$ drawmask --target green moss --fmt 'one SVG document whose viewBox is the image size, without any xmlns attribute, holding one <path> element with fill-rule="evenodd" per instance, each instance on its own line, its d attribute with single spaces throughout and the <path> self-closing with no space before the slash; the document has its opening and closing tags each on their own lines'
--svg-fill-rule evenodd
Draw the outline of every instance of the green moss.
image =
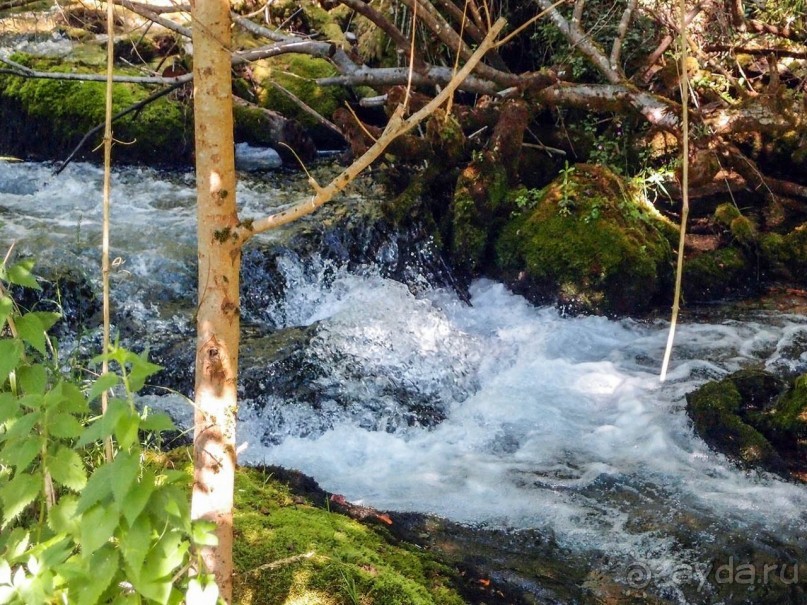
<svg viewBox="0 0 807 605">
<path fill-rule="evenodd" d="M 302 55 L 288 55 L 267 60 L 264 68 L 256 71 L 265 85 L 265 91 L 262 97 L 262 105 L 311 127 L 319 125 L 314 117 L 304 111 L 284 93 L 270 83 L 275 82 L 290 92 L 322 116 L 330 120 L 334 111 L 343 104 L 347 97 L 347 93 L 343 88 L 336 86 L 322 87 L 316 84 L 315 79 L 337 75 L 336 69 L 326 60 Z"/>
<path fill-rule="evenodd" d="M 731 221 L 730 228 L 732 235 L 737 242 L 744 246 L 750 246 L 756 243 L 758 237 L 758 233 L 756 225 L 752 220 L 744 216 L 738 216 Z"/>
<path fill-rule="evenodd" d="M 103 122 L 105 110 L 105 83 L 21 78 L 11 75 L 0 75 L 0 108 L 7 135 L 30 134 L 15 143 L 26 153 L 66 155 L 82 138 L 87 131 Z M 183 105 L 166 96 L 149 104 L 139 111 L 116 121 L 113 126 L 115 138 L 128 144 L 116 146 L 113 152 L 117 160 L 173 164 L 189 159 L 192 145 L 192 127 L 189 113 Z M 148 96 L 152 91 L 146 87 L 133 84 L 114 84 L 113 89 L 113 112 L 117 113 Z M 49 60 L 35 60 L 17 55 L 15 60 L 41 71 L 95 71 L 68 64 L 56 64 Z M 86 142 L 84 152 L 88 154 L 101 138 L 99 133 L 98 139 Z M 14 145 L 14 141 L 3 143 Z"/>
<path fill-rule="evenodd" d="M 714 213 L 714 217 L 715 221 L 728 228 L 734 219 L 742 216 L 739 210 L 734 203 L 730 202 L 719 204 Z"/>
<path fill-rule="evenodd" d="M 782 462 L 775 450 L 764 436 L 755 428 L 743 420 L 739 414 L 744 401 L 732 379 L 728 378 L 717 382 L 708 383 L 694 392 L 687 395 L 687 411 L 692 419 L 696 431 L 707 444 L 744 464 L 754 466 L 759 465 L 771 470 L 781 468 Z"/>
<path fill-rule="evenodd" d="M 785 235 L 781 235 L 773 233 L 764 234 L 761 238 L 760 243 L 761 254 L 766 267 L 777 277 L 801 284 L 807 284 L 807 223 L 803 223 Z"/>
<path fill-rule="evenodd" d="M 690 302 L 696 302 L 720 300 L 728 296 L 739 294 L 745 294 L 753 290 L 756 285 L 754 266 L 749 261 L 743 251 L 734 247 L 728 247 L 707 252 L 687 260 L 684 265 L 683 286 L 684 299 Z"/>
<path fill-rule="evenodd" d="M 669 243 L 662 231 L 662 223 L 630 187 L 605 167 L 579 165 L 554 181 L 534 200 L 535 208 L 510 219 L 496 243 L 496 263 L 505 276 L 518 276 L 532 297 L 542 302 L 556 300 L 580 310 L 610 313 L 631 313 L 647 308 L 654 296 L 662 291 L 669 279 L 671 254 Z"/>
<path fill-rule="evenodd" d="M 235 601 L 244 604 L 274 605 L 288 602 L 293 598 L 309 598 L 306 602 L 340 605 L 353 603 L 355 598 L 368 605 L 404 605 L 459 604 L 464 602 L 451 587 L 453 572 L 426 553 L 404 544 L 392 545 L 383 532 L 361 524 L 347 517 L 318 508 L 293 496 L 286 487 L 274 481 L 260 470 L 240 468 L 236 479 L 235 554 L 237 573 Z M 296 560 L 272 569 L 259 569 L 266 564 L 309 552 L 314 554 L 309 558 Z"/>
<path fill-rule="evenodd" d="M 293 494 L 289 487 L 262 469 L 239 467 L 236 471 L 234 497 L 234 603 L 241 605 L 284 605 L 292 603 L 311 605 L 460 605 L 465 603 L 453 586 L 458 574 L 426 551 L 393 540 L 381 525 L 369 526 L 337 513 L 315 506 L 304 498 Z M 182 469 L 192 477 L 192 464 L 189 449 L 181 448 L 165 454 L 150 452 L 152 462 Z"/>
<path fill-rule="evenodd" d="M 503 166 L 495 161 L 487 154 L 483 154 L 464 169 L 458 180 L 451 206 L 452 236 L 452 256 L 456 265 L 472 273 L 476 272 L 484 266 L 491 255 L 490 250 L 494 238 L 514 206 L 508 196 L 507 174 Z"/>
</svg>

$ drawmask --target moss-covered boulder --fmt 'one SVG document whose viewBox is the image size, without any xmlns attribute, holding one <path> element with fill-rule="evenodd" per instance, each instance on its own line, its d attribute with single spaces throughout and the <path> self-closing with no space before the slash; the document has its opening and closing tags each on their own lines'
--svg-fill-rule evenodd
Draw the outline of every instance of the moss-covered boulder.
<svg viewBox="0 0 807 605">
<path fill-rule="evenodd" d="M 0 75 L 0 151 L 18 156 L 50 159 L 66 157 L 90 129 L 103 123 L 105 110 L 105 83 L 80 81 L 24 78 L 8 74 Z M 115 138 L 128 144 L 115 146 L 114 153 L 116 161 L 126 162 L 173 165 L 190 163 L 193 143 L 192 112 L 182 103 L 166 95 L 114 123 Z M 118 112 L 149 96 L 154 90 L 135 84 L 115 84 L 113 90 L 113 112 Z M 43 71 L 98 72 L 95 68 L 89 69 L 79 64 L 15 55 L 15 60 L 31 68 Z M 100 142 L 100 131 L 94 139 L 86 141 L 80 157 L 100 159 L 101 151 L 91 152 Z"/>
<path fill-rule="evenodd" d="M 672 272 L 670 240 L 677 237 L 677 229 L 662 218 L 631 185 L 603 166 L 581 164 L 564 169 L 556 180 L 540 191 L 523 192 L 517 201 L 526 208 L 509 219 L 495 245 L 496 263 L 499 274 L 518 291 L 538 303 L 555 302 L 572 311 L 612 314 L 630 314 L 646 311 L 658 296 L 669 291 Z"/>
<path fill-rule="evenodd" d="M 763 263 L 771 277 L 803 285 L 807 285 L 807 223 L 803 223 L 785 235 L 774 233 L 768 233 L 761 236 L 760 247 Z"/>
<path fill-rule="evenodd" d="M 734 246 L 719 248 L 685 259 L 682 283 L 683 299 L 689 303 L 713 302 L 735 297 L 746 296 L 757 292 L 761 285 L 756 258 L 753 252 Z"/>
<path fill-rule="evenodd" d="M 508 199 L 508 180 L 505 168 L 489 154 L 481 154 L 478 158 L 468 164 L 459 176 L 450 207 L 451 231 L 451 254 L 455 267 L 473 275 L 487 265 L 492 254 L 492 237 L 503 225 L 513 208 L 512 200 Z"/>
<path fill-rule="evenodd" d="M 316 143 L 322 147 L 329 143 L 342 145 L 342 140 L 336 138 L 333 132 L 324 126 L 313 116 L 299 105 L 289 93 L 324 118 L 330 120 L 335 110 L 343 105 L 348 96 L 346 90 L 339 86 L 318 86 L 316 79 L 337 76 L 337 70 L 327 60 L 303 55 L 284 55 L 256 63 L 253 68 L 255 77 L 263 87 L 260 93 L 261 105 L 299 122 L 310 131 Z"/>
<path fill-rule="evenodd" d="M 719 381 L 707 383 L 687 396 L 687 412 L 692 420 L 696 432 L 707 444 L 746 467 L 754 467 L 778 473 L 786 477 L 798 477 L 804 479 L 805 459 L 807 452 L 807 374 L 789 384 L 770 373 L 762 370 L 748 369 L 736 372 Z"/>
<path fill-rule="evenodd" d="M 384 529 L 390 518 L 369 513 L 369 523 L 363 523 L 314 505 L 303 498 L 293 495 L 288 487 L 272 479 L 270 472 L 241 468 L 236 477 L 234 532 L 236 536 L 234 551 L 236 574 L 234 601 L 243 605 L 266 605 L 296 602 L 326 605 L 349 605 L 357 602 L 372 605 L 460 605 L 465 602 L 455 588 L 458 579 L 455 572 L 426 552 L 404 543 L 394 544 Z"/>
</svg>

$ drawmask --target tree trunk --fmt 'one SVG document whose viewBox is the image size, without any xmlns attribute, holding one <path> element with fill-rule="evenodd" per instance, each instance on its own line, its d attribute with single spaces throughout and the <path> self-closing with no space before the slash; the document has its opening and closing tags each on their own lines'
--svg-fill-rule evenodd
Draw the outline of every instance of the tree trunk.
<svg viewBox="0 0 807 605">
<path fill-rule="evenodd" d="M 236 204 L 231 82 L 230 8 L 227 0 L 197 0 L 192 4 L 194 60 L 194 96 L 198 237 L 198 274 L 199 300 L 197 312 L 197 338 L 195 395 L 194 480 L 192 500 L 192 518 L 215 521 L 218 546 L 202 548 L 202 556 L 207 569 L 214 574 L 222 597 L 229 603 L 232 598 L 233 491 L 235 466 L 236 386 L 239 334 L 239 293 L 240 243 L 235 235 L 238 224 Z"/>
</svg>

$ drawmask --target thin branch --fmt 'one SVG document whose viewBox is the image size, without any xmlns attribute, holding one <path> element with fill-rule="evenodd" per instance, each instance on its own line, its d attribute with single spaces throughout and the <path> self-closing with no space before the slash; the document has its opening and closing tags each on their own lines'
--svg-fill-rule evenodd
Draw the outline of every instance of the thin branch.
<svg viewBox="0 0 807 605">
<path fill-rule="evenodd" d="M 624 11 L 617 30 L 617 35 L 613 42 L 610 57 L 610 64 L 611 68 L 618 71 L 622 71 L 619 64 L 622 47 L 624 40 L 638 4 L 638 0 L 629 0 L 628 4 Z"/>
<path fill-rule="evenodd" d="M 583 53 L 608 81 L 612 84 L 620 83 L 623 78 L 619 72 L 611 68 L 608 58 L 596 46 L 579 27 L 579 21 L 572 20 L 571 25 L 553 5 L 552 0 L 537 0 L 539 5 L 548 12 L 550 18 L 571 44 Z M 579 0 L 576 8 L 581 4 Z"/>
<path fill-rule="evenodd" d="M 409 42 L 400 30 L 379 12 L 369 4 L 361 0 L 338 0 L 343 4 L 366 18 L 381 29 L 394 43 L 399 50 L 405 53 L 409 53 Z M 415 57 L 415 67 L 420 69 L 424 64 L 419 55 Z"/>
<path fill-rule="evenodd" d="M 294 38 L 292 36 L 288 36 L 255 23 L 249 19 L 232 12 L 231 17 L 233 22 L 250 32 L 256 35 L 278 42 L 283 42 Z"/>
<path fill-rule="evenodd" d="M 343 134 L 334 124 L 312 108 L 286 88 L 282 86 L 272 79 L 269 79 L 269 83 L 280 92 L 286 96 L 302 110 L 306 113 L 311 116 L 319 123 L 328 129 L 336 133 L 339 137 L 344 138 Z"/>
<path fill-rule="evenodd" d="M 189 38 L 192 36 L 190 28 L 178 24 L 171 20 L 160 16 L 154 7 L 129 0 L 113 0 L 113 3 L 123 7 L 174 32 Z"/>
<path fill-rule="evenodd" d="M 544 17 L 550 10 L 554 9 L 560 5 L 565 4 L 569 0 L 558 0 L 558 1 L 531 18 L 501 40 L 497 42 L 496 47 L 500 47 L 504 45 L 534 23 Z"/>
<path fill-rule="evenodd" d="M 240 575 L 252 574 L 264 571 L 277 569 L 285 565 L 308 559 L 315 555 L 315 551 L 311 551 L 267 563 L 241 573 Z"/>
<path fill-rule="evenodd" d="M 716 44 L 705 46 L 703 50 L 710 53 L 719 52 L 728 52 L 734 54 L 743 54 L 755 56 L 774 56 L 778 58 L 783 57 L 802 59 L 807 59 L 807 52 L 781 48 L 751 48 L 739 46 L 733 46 Z"/>
<path fill-rule="evenodd" d="M 28 78 L 83 81 L 105 82 L 108 77 L 104 74 L 74 73 L 58 72 L 45 72 L 34 70 L 0 55 L 0 62 L 9 65 L 12 69 L 0 69 L 0 73 L 15 75 Z M 192 80 L 192 74 L 188 73 L 181 76 L 169 78 L 158 76 L 133 76 L 117 75 L 113 77 L 113 82 L 122 83 L 180 85 Z"/>
<path fill-rule="evenodd" d="M 321 187 L 315 182 L 311 182 L 316 193 L 310 201 L 300 203 L 286 210 L 255 221 L 248 227 L 240 227 L 239 232 L 242 242 L 246 242 L 254 235 L 289 223 L 311 213 L 329 201 L 342 190 L 383 153 L 387 146 L 396 138 L 412 129 L 425 118 L 446 102 L 489 50 L 494 46 L 496 38 L 506 24 L 505 19 L 499 19 L 490 30 L 484 40 L 452 81 L 431 101 L 420 110 L 405 120 L 402 119 L 403 106 L 399 106 L 389 121 L 380 138 L 361 156 L 354 161 L 348 168 L 325 187 Z"/>
<path fill-rule="evenodd" d="M 680 0 L 680 44 L 681 48 L 680 65 L 680 87 L 682 102 L 682 176 L 681 180 L 682 194 L 682 208 L 680 220 L 679 241 L 673 302 L 670 327 L 660 373 L 660 381 L 665 382 L 672 351 L 680 304 L 684 260 L 686 227 L 689 210 L 689 121 L 688 110 L 690 94 L 688 60 L 688 31 L 686 19 L 686 0 Z"/>
<path fill-rule="evenodd" d="M 114 35 L 114 7 L 112 3 L 107 3 L 107 50 L 105 99 L 104 144 L 104 164 L 102 214 L 102 306 L 103 310 L 102 363 L 102 375 L 107 374 L 109 370 L 109 363 L 107 355 L 109 351 L 110 337 L 110 259 L 109 248 L 111 181 L 111 157 L 113 141 L 112 125 L 113 121 L 113 83 L 112 78 L 114 71 Z M 107 463 L 111 463 L 113 459 L 113 449 L 112 438 L 109 436 L 104 439 L 105 458 Z M 105 388 L 101 394 L 101 405 L 102 415 L 107 413 L 109 393 Z"/>
</svg>

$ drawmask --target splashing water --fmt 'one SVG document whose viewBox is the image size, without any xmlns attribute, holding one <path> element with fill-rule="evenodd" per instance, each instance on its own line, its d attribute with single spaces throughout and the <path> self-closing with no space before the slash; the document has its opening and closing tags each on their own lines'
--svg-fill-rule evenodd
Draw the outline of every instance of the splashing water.
<svg viewBox="0 0 807 605">
<path fill-rule="evenodd" d="M 349 273 L 339 266 L 291 255 L 277 263 L 286 285 L 282 300 L 267 301 L 265 320 L 273 326 L 307 326 L 304 359 L 318 370 L 311 379 L 321 396 L 316 405 L 274 395 L 262 398 L 245 391 L 237 438 L 248 445 L 239 458 L 243 464 L 278 464 L 311 474 L 327 489 L 378 508 L 436 513 L 466 523 L 512 528 L 538 528 L 553 534 L 564 547 L 667 562 L 706 558 L 732 535 L 805 552 L 807 489 L 767 475 L 740 471 L 695 436 L 684 412 L 684 395 L 700 384 L 751 363 L 786 372 L 807 372 L 807 317 L 770 314 L 714 324 L 684 324 L 679 327 L 671 372 L 663 386 L 657 376 L 666 336 L 665 325 L 594 317 L 565 318 L 550 308 L 535 308 L 497 283 L 481 280 L 472 286 L 470 307 L 446 290 L 407 287 L 370 269 Z M 193 306 L 195 241 L 193 181 L 189 176 L 130 169 L 115 174 L 112 241 L 125 262 L 115 275 L 118 305 L 134 309 L 150 328 L 165 303 Z M 83 164 L 72 165 L 55 181 L 47 165 L 0 163 L 0 232 L 6 244 L 15 239 L 44 262 L 93 267 L 97 259 L 100 170 Z M 255 179 L 238 185 L 244 214 L 254 216 L 296 200 Z"/>
</svg>

